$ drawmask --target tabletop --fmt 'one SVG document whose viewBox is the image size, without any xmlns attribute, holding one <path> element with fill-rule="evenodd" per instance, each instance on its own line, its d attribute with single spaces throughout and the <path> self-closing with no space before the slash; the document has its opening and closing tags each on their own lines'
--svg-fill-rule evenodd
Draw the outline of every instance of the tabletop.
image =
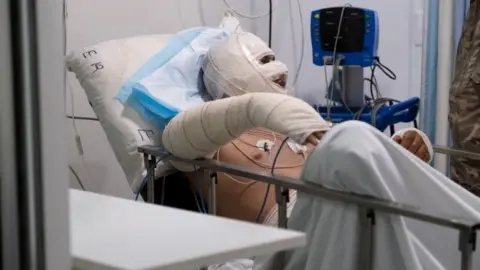
<svg viewBox="0 0 480 270">
<path fill-rule="evenodd" d="M 259 255 L 271 254 L 304 246 L 306 242 L 306 237 L 304 233 L 275 228 L 171 208 L 102 195 L 76 190 L 70 190 L 70 242 L 75 269 L 123 269 L 176 270 L 193 269 L 240 258 L 248 258 Z"/>
</svg>

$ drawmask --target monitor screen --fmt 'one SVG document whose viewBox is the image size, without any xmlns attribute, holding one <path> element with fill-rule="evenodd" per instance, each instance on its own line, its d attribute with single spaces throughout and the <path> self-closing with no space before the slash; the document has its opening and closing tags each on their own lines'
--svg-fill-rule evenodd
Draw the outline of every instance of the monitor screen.
<svg viewBox="0 0 480 270">
<path fill-rule="evenodd" d="M 359 52 L 363 50 L 366 29 L 365 24 L 365 13 L 362 9 L 350 7 L 345 7 L 340 29 L 340 33 L 338 30 L 343 7 L 335 7 L 337 8 L 323 9 L 320 14 L 320 33 L 322 50 L 327 51 L 334 51 L 336 37 L 338 36 L 338 41 L 336 45 L 336 52 L 343 53 L 348 53 Z"/>
</svg>

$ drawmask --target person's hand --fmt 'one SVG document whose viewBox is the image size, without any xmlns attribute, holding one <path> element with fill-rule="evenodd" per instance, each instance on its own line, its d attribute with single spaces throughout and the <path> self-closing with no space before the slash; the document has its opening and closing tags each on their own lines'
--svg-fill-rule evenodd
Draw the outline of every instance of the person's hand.
<svg viewBox="0 0 480 270">
<path fill-rule="evenodd" d="M 324 135 L 327 132 L 325 131 L 318 131 L 320 132 L 316 132 L 312 133 L 308 138 L 307 136 L 307 142 L 315 146 L 317 145 L 319 140 L 321 140 Z"/>
<path fill-rule="evenodd" d="M 417 131 L 413 130 L 409 130 L 404 133 L 402 137 L 398 136 L 398 135 L 393 138 L 393 139 L 403 147 L 427 163 L 430 159 L 430 154 L 429 154 L 427 145 L 420 134 Z"/>
</svg>

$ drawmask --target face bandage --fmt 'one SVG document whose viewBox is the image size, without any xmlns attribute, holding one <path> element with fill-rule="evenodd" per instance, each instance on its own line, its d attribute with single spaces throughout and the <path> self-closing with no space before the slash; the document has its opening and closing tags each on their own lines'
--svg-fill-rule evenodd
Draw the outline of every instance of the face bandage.
<svg viewBox="0 0 480 270">
<path fill-rule="evenodd" d="M 250 33 L 242 32 L 219 42 L 209 50 L 203 65 L 204 77 L 204 82 L 208 92 L 215 100 L 227 96 L 238 96 L 247 93 L 259 92 L 286 93 L 285 88 L 288 73 L 288 69 L 285 64 L 276 60 L 274 52 L 258 37 Z"/>
</svg>

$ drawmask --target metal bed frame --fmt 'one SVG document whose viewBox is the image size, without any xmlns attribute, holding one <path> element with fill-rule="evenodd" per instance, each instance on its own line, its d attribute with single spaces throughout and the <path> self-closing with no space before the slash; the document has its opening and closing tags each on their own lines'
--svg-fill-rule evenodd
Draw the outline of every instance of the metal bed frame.
<svg viewBox="0 0 480 270">
<path fill-rule="evenodd" d="M 299 181 L 293 178 L 274 175 L 266 172 L 250 170 L 222 162 L 208 159 L 192 160 L 184 160 L 173 156 L 169 156 L 163 160 L 180 161 L 199 168 L 203 180 L 209 182 L 209 195 L 208 202 L 210 214 L 216 215 L 216 193 L 215 186 L 217 181 L 216 174 L 210 172 L 220 172 L 248 178 L 267 183 L 275 186 L 276 202 L 278 206 L 278 228 L 287 228 L 287 204 L 289 200 L 289 188 L 297 191 L 326 199 L 358 205 L 360 209 L 361 230 L 359 234 L 359 270 L 372 270 L 374 258 L 375 216 L 377 211 L 380 212 L 398 215 L 438 225 L 459 230 L 458 246 L 461 256 L 461 270 L 473 270 L 473 254 L 476 248 L 477 231 L 480 227 L 480 221 L 462 220 L 456 217 L 446 217 L 442 214 L 428 213 L 417 207 L 379 199 L 372 197 L 331 190 L 316 184 Z M 154 203 L 155 170 L 157 162 L 157 157 L 165 157 L 165 151 L 163 147 L 149 146 L 141 146 L 137 150 L 144 155 L 145 168 L 147 168 L 147 195 L 146 202 Z M 434 152 L 454 156 L 471 157 L 480 159 L 480 154 L 459 150 L 434 145 Z M 286 251 L 276 254 L 274 269 L 284 269 Z"/>
</svg>

